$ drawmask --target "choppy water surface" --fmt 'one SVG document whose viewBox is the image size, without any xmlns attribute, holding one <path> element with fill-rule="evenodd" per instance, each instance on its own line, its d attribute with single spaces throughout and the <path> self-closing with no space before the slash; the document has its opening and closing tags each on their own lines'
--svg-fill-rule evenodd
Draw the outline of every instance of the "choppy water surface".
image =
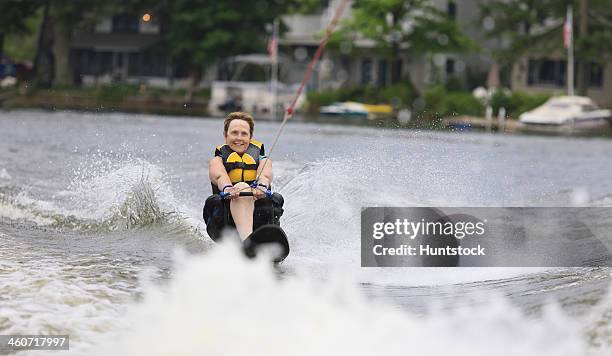
<svg viewBox="0 0 612 356">
<path fill-rule="evenodd" d="M 451 349 L 457 354 L 534 354 L 543 355 L 607 354 L 612 346 L 612 299 L 607 290 L 612 280 L 609 268 L 560 269 L 482 268 L 448 269 L 360 268 L 360 209 L 364 206 L 612 206 L 612 140 L 405 131 L 297 123 L 288 125 L 273 155 L 276 189 L 286 197 L 285 214 L 281 221 L 292 244 L 292 254 L 276 272 L 264 263 L 245 262 L 232 246 L 213 247 L 201 218 L 201 206 L 210 190 L 207 168 L 215 146 L 222 142 L 222 121 L 118 114 L 53 113 L 30 111 L 0 112 L 0 334 L 71 334 L 71 354 L 262 354 L 405 354 L 409 351 L 437 356 Z M 256 139 L 270 143 L 278 125 L 273 123 L 256 123 Z"/>
</svg>

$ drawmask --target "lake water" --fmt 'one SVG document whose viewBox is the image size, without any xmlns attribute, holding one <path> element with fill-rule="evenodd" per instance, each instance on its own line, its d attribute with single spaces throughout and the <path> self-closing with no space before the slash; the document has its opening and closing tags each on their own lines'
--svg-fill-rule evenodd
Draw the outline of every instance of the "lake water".
<svg viewBox="0 0 612 356">
<path fill-rule="evenodd" d="M 520 136 L 400 130 L 289 122 L 271 158 L 274 163 L 274 189 L 285 196 L 285 214 L 280 221 L 291 241 L 292 254 L 276 269 L 263 261 L 245 261 L 232 244 L 217 246 L 208 238 L 201 216 L 202 203 L 210 193 L 208 162 L 222 139 L 222 120 L 139 115 L 28 111 L 0 112 L 0 334 L 70 334 L 70 355 L 134 355 L 191 354 L 226 355 L 400 354 L 441 355 L 451 350 L 458 355 L 553 355 L 608 354 L 612 347 L 612 298 L 608 291 L 612 278 L 610 268 L 360 268 L 360 209 L 369 206 L 612 206 L 612 139 Z M 255 138 L 270 145 L 279 123 L 256 122 Z"/>
</svg>

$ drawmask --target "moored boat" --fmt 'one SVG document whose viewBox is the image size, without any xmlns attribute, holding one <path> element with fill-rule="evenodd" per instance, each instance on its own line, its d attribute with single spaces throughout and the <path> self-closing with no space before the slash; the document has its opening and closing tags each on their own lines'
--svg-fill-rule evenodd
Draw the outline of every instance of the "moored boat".
<svg viewBox="0 0 612 356">
<path fill-rule="evenodd" d="M 549 99 L 547 102 L 533 110 L 524 113 L 519 116 L 520 123 L 526 128 L 549 127 L 549 128 L 564 127 L 579 129 L 590 129 L 609 126 L 612 115 L 611 110 L 600 109 L 589 97 L 573 96 L 557 96 Z"/>
<path fill-rule="evenodd" d="M 366 118 L 371 120 L 391 117 L 393 114 L 393 108 L 389 105 L 382 104 L 376 105 L 347 101 L 349 102 L 339 102 L 329 105 L 321 107 L 319 111 L 321 115 L 331 115 L 338 116 L 357 117 Z"/>
</svg>

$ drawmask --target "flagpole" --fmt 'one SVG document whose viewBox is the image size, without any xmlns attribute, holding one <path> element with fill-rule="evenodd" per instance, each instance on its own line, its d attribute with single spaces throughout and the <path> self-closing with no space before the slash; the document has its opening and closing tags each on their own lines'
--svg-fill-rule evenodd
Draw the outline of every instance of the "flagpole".
<svg viewBox="0 0 612 356">
<path fill-rule="evenodd" d="M 573 27 L 573 10 L 570 4 L 567 9 L 566 22 L 564 26 L 564 31 L 568 31 L 568 34 L 565 35 L 569 37 L 569 42 L 567 46 L 567 77 L 568 95 L 573 97 L 574 93 L 574 50 Z"/>
<path fill-rule="evenodd" d="M 279 20 L 275 18 L 273 25 L 273 37 L 272 60 L 272 69 L 271 78 L 272 94 L 273 98 L 271 111 L 272 119 L 275 120 L 277 119 L 277 103 L 278 81 L 278 58 L 279 24 Z"/>
</svg>

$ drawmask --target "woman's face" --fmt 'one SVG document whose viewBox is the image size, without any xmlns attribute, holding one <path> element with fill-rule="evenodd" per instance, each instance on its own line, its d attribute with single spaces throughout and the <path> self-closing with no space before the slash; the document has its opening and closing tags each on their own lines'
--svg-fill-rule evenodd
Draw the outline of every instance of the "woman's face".
<svg viewBox="0 0 612 356">
<path fill-rule="evenodd" d="M 227 133 L 224 134 L 225 138 L 225 143 L 229 145 L 232 150 L 240 154 L 246 152 L 250 142 L 250 128 L 248 122 L 240 119 L 236 119 L 231 121 L 228 127 Z"/>
</svg>

